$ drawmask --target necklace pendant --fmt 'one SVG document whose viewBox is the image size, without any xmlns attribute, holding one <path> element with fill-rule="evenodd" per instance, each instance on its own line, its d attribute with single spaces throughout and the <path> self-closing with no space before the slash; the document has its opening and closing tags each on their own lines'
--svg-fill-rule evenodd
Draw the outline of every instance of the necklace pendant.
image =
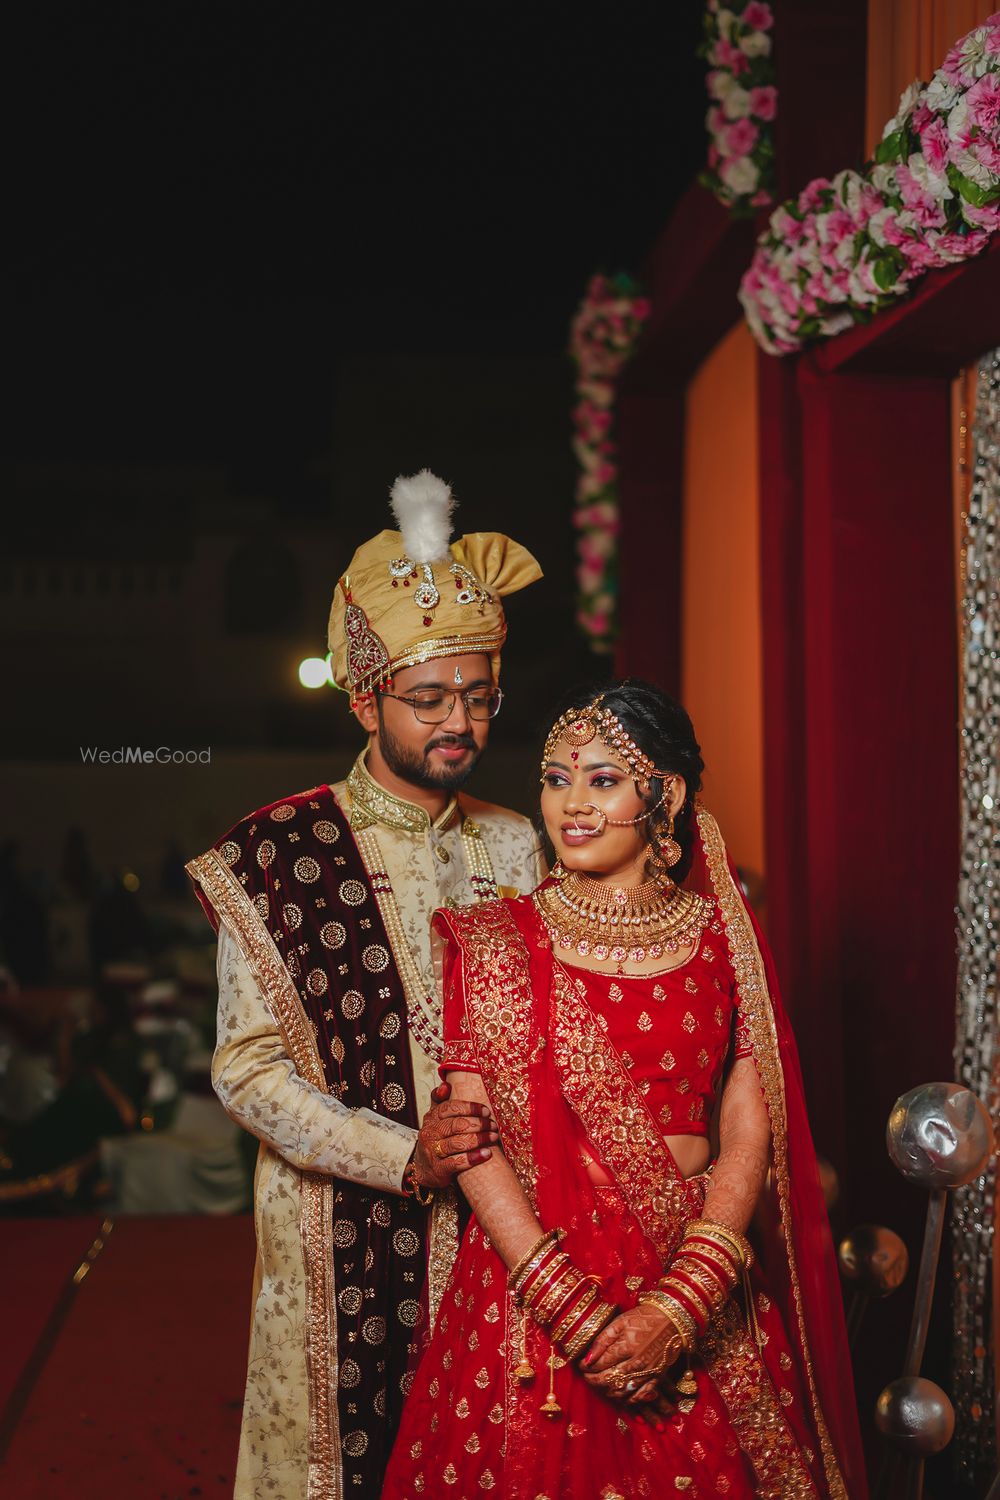
<svg viewBox="0 0 1000 1500">
<path fill-rule="evenodd" d="M 638 963 L 642 963 L 647 956 L 644 948 L 640 947 L 631 951 L 629 955 L 629 960 Z"/>
<path fill-rule="evenodd" d="M 608 958 L 609 954 L 608 945 L 601 943 L 593 946 L 592 952 L 594 957 L 598 960 L 603 962 Z"/>
<path fill-rule="evenodd" d="M 654 960 L 658 960 L 663 954 L 663 946 L 659 943 L 655 943 L 650 946 L 648 953 L 649 957 Z"/>
<path fill-rule="evenodd" d="M 591 951 L 591 945 L 588 939 L 584 938 L 577 943 L 576 950 L 580 956 L 585 957 L 589 955 Z"/>
<path fill-rule="evenodd" d="M 627 952 L 625 948 L 620 945 L 616 945 L 610 949 L 610 957 L 613 962 L 620 965 L 626 960 Z"/>
</svg>

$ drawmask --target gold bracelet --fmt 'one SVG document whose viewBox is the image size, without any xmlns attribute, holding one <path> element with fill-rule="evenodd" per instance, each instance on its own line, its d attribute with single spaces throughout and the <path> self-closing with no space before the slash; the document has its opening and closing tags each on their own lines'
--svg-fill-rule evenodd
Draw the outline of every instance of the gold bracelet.
<svg viewBox="0 0 1000 1500">
<path fill-rule="evenodd" d="M 742 1265 L 749 1269 L 754 1264 L 754 1252 L 747 1238 L 739 1232 L 722 1223 L 702 1219 L 690 1221 L 685 1228 L 683 1238 L 698 1233 L 703 1233 L 710 1238 L 715 1238 L 732 1247 Z"/>
<path fill-rule="evenodd" d="M 529 1269 L 529 1263 L 551 1243 L 557 1243 L 564 1231 L 558 1229 L 545 1232 L 508 1273 L 509 1285 L 514 1286 L 519 1278 Z"/>
<path fill-rule="evenodd" d="M 697 1286 L 703 1290 L 714 1312 L 727 1300 L 731 1287 L 706 1267 L 685 1256 L 681 1256 L 671 1264 L 671 1275 L 679 1273 L 695 1282 Z"/>
<path fill-rule="evenodd" d="M 710 1244 L 706 1240 L 697 1242 L 697 1248 L 692 1246 L 686 1250 L 682 1250 L 682 1257 L 685 1261 L 690 1257 L 702 1257 L 714 1266 L 718 1266 L 723 1273 L 727 1283 L 731 1288 L 738 1285 L 740 1276 L 739 1268 L 733 1265 L 732 1257 L 728 1255 L 715 1244 Z"/>
<path fill-rule="evenodd" d="M 418 1204 L 423 1207 L 429 1206 L 434 1201 L 434 1189 L 425 1187 L 417 1181 L 415 1162 L 411 1159 L 408 1163 L 404 1175 L 404 1181 L 403 1196 L 413 1197 Z M 408 1192 L 405 1184 L 410 1184 Z"/>
<path fill-rule="evenodd" d="M 569 1297 L 579 1284 L 580 1277 L 566 1255 L 554 1280 L 547 1281 L 542 1293 L 528 1304 L 534 1318 L 542 1327 L 546 1327 L 562 1310 L 565 1299 Z"/>
<path fill-rule="evenodd" d="M 670 1321 L 676 1329 L 684 1349 L 689 1352 L 694 1348 L 697 1338 L 697 1326 L 689 1313 L 667 1292 L 660 1290 L 650 1290 L 640 1294 L 638 1300 L 639 1304 L 655 1305 Z"/>
<path fill-rule="evenodd" d="M 676 1282 L 676 1290 L 691 1300 L 697 1306 L 702 1308 L 706 1324 L 711 1320 L 713 1310 L 705 1292 L 697 1286 L 692 1286 L 680 1279 Z M 672 1294 L 674 1286 L 668 1275 L 657 1286 L 668 1295 Z"/>
<path fill-rule="evenodd" d="M 617 1314 L 618 1310 L 616 1305 L 601 1302 L 590 1314 L 564 1350 L 565 1357 L 572 1362 L 585 1352 L 603 1330 Z"/>
<path fill-rule="evenodd" d="M 550 1336 L 553 1343 L 561 1343 L 563 1337 L 575 1320 L 581 1316 L 586 1309 L 594 1310 L 592 1305 L 599 1296 L 599 1286 L 590 1282 L 579 1299 L 567 1310 L 561 1313 L 558 1320 L 554 1323 Z"/>
</svg>

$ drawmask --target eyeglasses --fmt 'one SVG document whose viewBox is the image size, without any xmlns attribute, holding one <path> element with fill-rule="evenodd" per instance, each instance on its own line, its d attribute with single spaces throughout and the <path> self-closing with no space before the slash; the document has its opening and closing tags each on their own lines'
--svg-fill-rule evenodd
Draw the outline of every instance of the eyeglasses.
<svg viewBox="0 0 1000 1500">
<path fill-rule="evenodd" d="M 496 688 L 491 689 L 473 688 L 459 693 L 431 688 L 417 689 L 412 695 L 399 695 L 380 689 L 382 696 L 392 698 L 410 705 L 418 721 L 430 724 L 444 723 L 453 712 L 456 700 L 460 696 L 466 712 L 472 720 L 488 720 L 494 718 L 499 711 L 503 697 L 502 689 Z"/>
</svg>

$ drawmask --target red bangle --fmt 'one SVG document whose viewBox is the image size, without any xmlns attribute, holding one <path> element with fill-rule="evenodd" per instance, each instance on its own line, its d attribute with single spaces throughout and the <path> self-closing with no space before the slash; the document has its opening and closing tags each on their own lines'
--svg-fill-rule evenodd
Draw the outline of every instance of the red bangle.
<svg viewBox="0 0 1000 1500">
<path fill-rule="evenodd" d="M 731 1266 L 735 1284 L 740 1279 L 741 1267 L 731 1249 L 719 1241 L 710 1239 L 697 1234 L 690 1234 L 685 1239 L 681 1254 L 699 1254 L 699 1246 L 710 1247 L 716 1254 L 724 1256 Z"/>
</svg>

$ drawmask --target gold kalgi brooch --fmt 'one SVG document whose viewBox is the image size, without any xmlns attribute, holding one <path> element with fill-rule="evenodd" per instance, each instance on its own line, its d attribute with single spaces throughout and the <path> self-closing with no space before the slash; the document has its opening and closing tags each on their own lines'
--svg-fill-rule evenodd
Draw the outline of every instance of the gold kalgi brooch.
<svg viewBox="0 0 1000 1500">
<path fill-rule="evenodd" d="M 573 871 L 565 879 L 537 891 L 532 897 L 555 943 L 561 949 L 603 961 L 640 963 L 675 953 L 697 941 L 712 915 L 714 905 L 710 899 L 654 878 L 634 887 L 615 887 Z"/>
</svg>

